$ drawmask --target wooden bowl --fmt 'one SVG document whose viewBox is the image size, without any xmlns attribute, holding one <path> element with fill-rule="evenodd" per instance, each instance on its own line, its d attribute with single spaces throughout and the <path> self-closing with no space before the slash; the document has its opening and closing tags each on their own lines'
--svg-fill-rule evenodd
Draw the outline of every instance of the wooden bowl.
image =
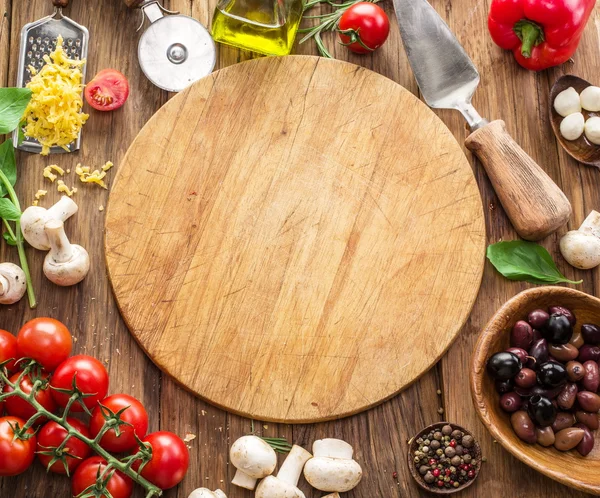
<svg viewBox="0 0 600 498">
<path fill-rule="evenodd" d="M 407 461 L 410 473 L 416 482 L 421 488 L 434 494 L 445 495 L 456 493 L 462 491 L 471 485 L 477 478 L 481 469 L 481 448 L 474 435 L 463 427 L 454 423 L 446 422 L 439 422 L 427 426 L 414 436 L 409 442 Z M 458 488 L 436 488 L 428 485 L 418 471 L 413 460 L 413 452 L 418 449 L 418 444 L 416 440 L 426 434 L 437 429 L 441 429 L 444 425 L 450 425 L 453 429 L 457 429 L 461 431 L 466 435 L 471 435 L 474 439 L 474 458 L 478 461 L 474 468 L 476 474 L 474 478 Z"/>
<path fill-rule="evenodd" d="M 493 380 L 486 372 L 486 360 L 496 352 L 504 350 L 509 347 L 510 330 L 518 320 L 525 319 L 529 311 L 540 308 L 545 309 L 552 305 L 562 305 L 573 311 L 577 319 L 576 330 L 584 323 L 593 323 L 600 324 L 600 300 L 582 292 L 562 287 L 539 287 L 524 291 L 514 297 L 498 310 L 481 333 L 473 354 L 470 377 L 472 398 L 479 417 L 492 435 L 502 446 L 520 460 L 536 470 L 564 484 L 589 493 L 600 494 L 600 445 L 597 433 L 595 447 L 588 456 L 582 457 L 576 451 L 560 452 L 552 447 L 546 448 L 536 444 L 531 446 L 519 439 L 512 429 L 508 415 L 499 407 L 499 395 L 495 389 Z"/>
<path fill-rule="evenodd" d="M 559 93 L 572 86 L 579 93 L 592 84 L 587 81 L 574 75 L 567 75 L 558 79 L 553 86 L 551 92 L 549 101 L 551 124 L 557 139 L 561 145 L 571 157 L 584 164 L 600 168 L 600 146 L 593 144 L 586 139 L 585 135 L 574 141 L 567 140 L 560 134 L 560 123 L 564 118 L 557 113 L 554 108 L 554 100 Z M 590 117 L 596 116 L 600 116 L 600 113 L 581 110 L 586 120 Z"/>
</svg>

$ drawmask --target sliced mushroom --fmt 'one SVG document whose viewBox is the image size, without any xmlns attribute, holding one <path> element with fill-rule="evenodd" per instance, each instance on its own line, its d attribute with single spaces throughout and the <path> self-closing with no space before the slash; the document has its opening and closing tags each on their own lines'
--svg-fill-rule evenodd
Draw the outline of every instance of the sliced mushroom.
<svg viewBox="0 0 600 498">
<path fill-rule="evenodd" d="M 206 488 L 200 488 L 193 491 L 187 498 L 227 498 L 224 492 L 219 489 L 212 491 Z"/>
<path fill-rule="evenodd" d="M 560 241 L 560 249 L 561 253 L 567 262 L 573 266 L 580 269 L 590 269 L 600 265 L 600 214 L 596 211 L 592 211 L 583 223 L 578 230 L 574 230 L 569 232 L 562 237 Z"/>
<path fill-rule="evenodd" d="M 0 304 L 10 305 L 19 301 L 25 294 L 27 286 L 25 273 L 23 271 L 20 267 L 12 263 L 0 263 Z"/>
<path fill-rule="evenodd" d="M 44 228 L 46 223 L 51 220 L 59 220 L 63 222 L 72 216 L 77 212 L 78 208 L 77 204 L 67 196 L 63 196 L 58 202 L 48 209 L 36 206 L 28 207 L 22 214 L 20 220 L 22 232 L 25 239 L 31 246 L 37 249 L 46 251 L 50 249 L 50 245 Z"/>
<path fill-rule="evenodd" d="M 230 461 L 237 470 L 231 484 L 250 490 L 254 490 L 258 479 L 261 479 L 273 473 L 277 464 L 277 457 L 275 452 L 271 446 L 259 437 L 255 436 L 243 436 L 234 442 L 230 450 Z"/>
<path fill-rule="evenodd" d="M 281 467 L 276 477 L 272 476 L 268 476 L 260 482 L 256 490 L 255 498 L 305 498 L 304 494 L 297 486 L 301 474 L 306 462 L 310 460 L 312 456 L 309 452 L 299 446 L 294 445 Z"/>
<path fill-rule="evenodd" d="M 330 492 L 346 492 L 356 487 L 362 478 L 362 470 L 360 466 L 353 458 L 353 447 L 344 441 L 337 439 L 324 439 L 315 441 L 313 445 L 313 451 L 314 457 L 306 465 L 304 471 L 304 475 L 309 484 L 318 490 Z"/>
<path fill-rule="evenodd" d="M 45 229 L 51 248 L 44 261 L 43 270 L 47 278 L 54 283 L 60 286 L 72 286 L 82 281 L 88 274 L 90 267 L 90 262 L 88 253 L 84 248 L 78 245 L 70 243 L 64 231 L 64 225 L 62 221 L 53 219 L 46 223 Z"/>
</svg>

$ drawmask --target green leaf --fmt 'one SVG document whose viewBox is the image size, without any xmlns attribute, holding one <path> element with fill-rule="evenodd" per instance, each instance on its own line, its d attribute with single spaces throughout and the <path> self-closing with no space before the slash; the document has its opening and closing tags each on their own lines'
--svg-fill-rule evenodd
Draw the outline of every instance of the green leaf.
<svg viewBox="0 0 600 498">
<path fill-rule="evenodd" d="M 4 232 L 3 235 L 3 237 L 6 243 L 10 246 L 15 246 L 17 245 L 16 241 L 10 233 L 6 232 Z"/>
<path fill-rule="evenodd" d="M 11 140 L 6 140 L 0 147 L 0 169 L 6 176 L 13 187 L 15 185 L 17 178 L 16 164 L 13 144 Z M 6 187 L 0 181 L 0 197 L 3 197 L 8 194 Z"/>
<path fill-rule="evenodd" d="M 21 218 L 21 213 L 9 199 L 5 198 L 0 198 L 0 218 L 9 221 L 17 221 Z"/>
<path fill-rule="evenodd" d="M 27 106 L 31 98 L 32 93 L 30 89 L 24 88 L 0 88 L 0 134 L 6 134 L 12 132 L 19 124 Z"/>
<path fill-rule="evenodd" d="M 537 244 L 520 240 L 501 242 L 488 246 L 487 257 L 495 268 L 505 277 L 511 280 L 524 281 L 539 285 L 562 283 L 580 284 L 583 280 L 577 281 L 569 280 L 561 274 L 551 256 L 545 248 Z"/>
</svg>

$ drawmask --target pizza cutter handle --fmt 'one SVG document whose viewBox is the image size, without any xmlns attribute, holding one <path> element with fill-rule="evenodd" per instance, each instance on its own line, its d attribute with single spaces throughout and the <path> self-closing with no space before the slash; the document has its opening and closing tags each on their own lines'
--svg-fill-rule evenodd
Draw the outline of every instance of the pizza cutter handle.
<svg viewBox="0 0 600 498">
<path fill-rule="evenodd" d="M 53 5 L 58 8 L 64 8 L 68 7 L 69 4 L 69 0 L 53 0 Z"/>
</svg>

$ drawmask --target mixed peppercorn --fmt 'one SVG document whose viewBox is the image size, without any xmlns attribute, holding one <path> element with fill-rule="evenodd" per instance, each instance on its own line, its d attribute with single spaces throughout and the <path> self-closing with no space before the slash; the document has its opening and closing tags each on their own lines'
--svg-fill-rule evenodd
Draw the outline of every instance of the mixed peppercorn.
<svg viewBox="0 0 600 498">
<path fill-rule="evenodd" d="M 426 484 L 432 487 L 445 488 L 458 488 L 476 477 L 478 462 L 476 458 L 475 443 L 473 436 L 464 433 L 458 429 L 454 429 L 451 425 L 447 424 L 439 430 L 434 430 L 416 440 L 418 447 L 413 453 L 415 466 Z"/>
</svg>

